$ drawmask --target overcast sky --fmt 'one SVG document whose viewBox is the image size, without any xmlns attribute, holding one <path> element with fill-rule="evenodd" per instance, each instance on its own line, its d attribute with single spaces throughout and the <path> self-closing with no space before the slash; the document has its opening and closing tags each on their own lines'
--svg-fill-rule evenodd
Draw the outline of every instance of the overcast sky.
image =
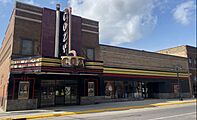
<svg viewBox="0 0 197 120">
<path fill-rule="evenodd" d="M 47 7 L 55 9 L 55 3 L 60 3 L 63 10 L 66 6 L 71 6 L 73 10 L 73 14 L 92 19 L 99 21 L 100 37 L 100 43 L 105 44 L 130 48 L 137 49 L 152 51 L 156 51 L 162 49 L 173 47 L 181 45 L 187 45 L 196 46 L 196 0 L 19 0 L 27 3 L 37 5 L 43 7 Z M 8 25 L 11 13 L 14 6 L 15 0 L 0 0 L 0 44 L 4 37 L 6 29 Z"/>
</svg>

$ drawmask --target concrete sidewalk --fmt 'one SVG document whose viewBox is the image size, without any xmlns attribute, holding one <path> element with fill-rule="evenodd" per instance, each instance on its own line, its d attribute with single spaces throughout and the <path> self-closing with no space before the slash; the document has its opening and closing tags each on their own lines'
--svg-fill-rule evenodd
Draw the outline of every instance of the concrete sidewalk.
<svg viewBox="0 0 197 120">
<path fill-rule="evenodd" d="M 33 110 L 17 111 L 5 112 L 1 112 L 0 115 L 0 120 L 8 120 L 24 118 L 27 119 L 44 118 L 57 116 L 61 116 L 78 114 L 82 114 L 100 112 L 111 111 L 120 110 L 124 110 L 142 108 L 154 107 L 172 105 L 181 104 L 192 103 L 196 102 L 196 99 L 185 99 L 184 101 L 180 101 L 176 99 L 149 99 L 151 100 L 133 101 L 122 102 L 106 103 L 90 105 L 83 105 L 69 106 L 55 107 L 51 107 Z"/>
</svg>

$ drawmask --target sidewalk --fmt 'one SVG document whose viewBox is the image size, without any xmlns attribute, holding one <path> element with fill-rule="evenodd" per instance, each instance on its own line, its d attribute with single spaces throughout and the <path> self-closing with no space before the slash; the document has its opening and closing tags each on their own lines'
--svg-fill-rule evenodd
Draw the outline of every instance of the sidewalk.
<svg viewBox="0 0 197 120">
<path fill-rule="evenodd" d="M 121 102 L 107 103 L 88 105 L 82 105 L 70 106 L 54 107 L 50 107 L 33 110 L 18 111 L 4 112 L 0 112 L 0 120 L 9 120 L 23 118 L 31 119 L 40 118 L 44 118 L 57 116 L 61 116 L 78 114 L 82 114 L 100 112 L 110 111 L 121 110 L 136 109 L 143 108 L 154 107 L 172 105 L 181 104 L 192 103 L 196 102 L 196 99 L 187 99 L 183 101 L 180 101 L 176 99 L 149 99 L 151 100 L 133 101 Z"/>
</svg>

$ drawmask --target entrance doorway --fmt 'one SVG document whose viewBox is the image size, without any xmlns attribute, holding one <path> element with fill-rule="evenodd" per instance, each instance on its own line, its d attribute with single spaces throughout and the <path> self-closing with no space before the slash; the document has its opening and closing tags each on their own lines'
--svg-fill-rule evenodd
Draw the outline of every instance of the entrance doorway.
<svg viewBox="0 0 197 120">
<path fill-rule="evenodd" d="M 63 86 L 59 87 L 61 86 L 57 87 L 56 86 L 55 95 L 55 105 L 64 105 L 64 98 L 65 94 L 64 87 Z"/>
<path fill-rule="evenodd" d="M 65 101 L 64 99 L 65 103 L 66 104 L 77 104 L 78 103 L 77 100 L 78 102 L 77 89 L 76 90 L 77 86 L 75 85 L 71 85 L 73 86 L 66 86 L 65 89 L 65 97 L 64 95 Z"/>
<path fill-rule="evenodd" d="M 41 98 L 40 103 L 41 101 L 41 107 L 44 106 L 64 105 L 77 104 L 79 103 L 78 89 L 78 85 L 77 80 L 42 80 L 41 83 Z"/>
<path fill-rule="evenodd" d="M 62 105 L 77 104 L 78 102 L 78 88 L 77 81 L 73 80 L 56 80 L 56 84 L 55 99 L 55 105 Z"/>
<path fill-rule="evenodd" d="M 55 105 L 66 105 L 73 104 L 77 104 L 77 97 L 78 99 L 77 94 L 77 86 L 62 86 L 64 87 L 60 87 L 56 88 L 55 95 Z"/>
</svg>

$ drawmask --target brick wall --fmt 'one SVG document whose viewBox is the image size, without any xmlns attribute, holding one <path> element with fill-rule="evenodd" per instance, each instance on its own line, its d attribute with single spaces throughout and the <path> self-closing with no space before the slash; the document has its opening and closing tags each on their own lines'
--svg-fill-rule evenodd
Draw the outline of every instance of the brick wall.
<svg viewBox="0 0 197 120">
<path fill-rule="evenodd" d="M 71 49 L 76 51 L 78 53 L 76 54 L 80 56 L 84 55 L 82 53 L 82 42 L 81 38 L 82 40 L 81 23 L 82 18 L 81 17 L 72 15 L 72 21 L 71 36 L 72 36 L 71 39 L 72 39 L 71 44 Z"/>
<path fill-rule="evenodd" d="M 188 66 L 189 68 L 189 72 L 191 73 L 190 80 L 191 78 L 191 83 L 193 87 L 193 91 L 195 95 L 196 94 L 197 96 L 197 88 L 196 90 L 197 80 L 196 82 L 195 78 L 197 75 L 196 71 L 197 69 L 197 58 L 196 60 L 197 52 L 197 48 L 195 47 L 190 46 L 186 45 L 182 45 L 184 46 L 179 46 L 175 47 L 162 50 L 158 51 L 158 53 L 167 54 L 177 56 L 186 57 L 187 59 Z"/>
<path fill-rule="evenodd" d="M 187 50 L 187 55 L 189 60 L 190 58 L 191 62 L 188 62 L 189 66 L 189 70 L 191 74 L 190 79 L 191 79 L 191 83 L 193 88 L 193 92 L 194 96 L 197 96 L 197 48 L 195 47 L 190 46 L 186 46 Z"/>
<path fill-rule="evenodd" d="M 42 21 L 41 38 L 41 52 L 42 56 L 47 57 L 54 57 L 55 40 L 55 30 L 56 16 L 55 18 L 56 14 L 55 11 L 50 9 L 44 8 L 43 11 Z"/>
<path fill-rule="evenodd" d="M 186 54 L 187 49 L 186 51 L 186 46 L 179 46 L 177 47 L 171 48 L 158 51 L 157 52 L 159 53 L 172 55 L 176 56 L 187 57 L 187 52 Z"/>
<path fill-rule="evenodd" d="M 2 43 L 2 47 L 0 49 L 0 107 L 3 107 L 4 111 L 6 109 L 7 97 L 7 91 L 10 72 L 10 68 L 11 60 L 12 58 L 16 57 L 27 56 L 25 55 L 21 55 L 21 40 L 24 39 L 28 39 L 32 40 L 34 44 L 33 49 L 33 55 L 40 55 L 40 43 L 41 27 L 42 9 L 38 7 L 21 3 L 20 2 L 16 2 L 16 6 L 13 10 L 10 20 L 4 39 Z"/>
<path fill-rule="evenodd" d="M 0 108 L 1 106 L 4 110 L 6 108 L 7 94 L 8 81 L 9 77 L 10 67 L 10 63 L 12 51 L 13 44 L 11 43 L 13 43 L 14 27 L 15 21 L 14 21 L 15 19 L 14 18 L 15 12 L 14 9 L 10 18 L 10 22 L 8 26 L 7 31 L 6 31 L 4 39 L 2 43 L 2 47 L 0 49 Z"/>
<path fill-rule="evenodd" d="M 15 12 L 16 10 L 15 17 L 15 26 L 13 46 L 13 52 L 12 56 L 13 58 L 17 57 L 26 56 L 36 56 L 41 54 L 40 45 L 41 32 L 42 14 L 42 8 L 37 7 L 30 5 L 24 4 L 17 2 L 16 1 L 16 5 Z M 33 53 L 30 55 L 26 55 L 22 54 L 21 47 L 22 49 L 22 40 L 31 40 L 33 43 Z"/>
<path fill-rule="evenodd" d="M 18 100 L 8 100 L 7 112 L 8 111 L 13 111 L 16 110 L 14 111 L 19 110 L 24 110 L 37 109 L 37 99 L 20 99 L 22 100 L 16 99 Z"/>
<path fill-rule="evenodd" d="M 95 52 L 95 60 L 100 60 L 100 56 L 99 52 L 100 54 L 99 39 L 99 32 L 98 34 L 99 28 L 99 23 L 96 21 L 91 20 L 83 18 L 82 19 L 82 29 L 81 27 L 82 33 L 82 37 L 81 35 L 82 39 L 82 54 L 83 54 L 85 49 L 90 48 L 94 48 Z"/>
<path fill-rule="evenodd" d="M 102 59 L 104 62 L 104 66 L 115 67 L 125 68 L 140 69 L 152 70 L 165 71 L 173 71 L 172 69 L 177 65 L 181 65 L 183 69 L 182 71 L 185 72 L 189 71 L 188 70 L 187 58 L 178 57 L 167 55 L 160 54 L 151 52 L 142 51 L 138 50 L 128 49 L 116 47 L 109 46 L 105 45 L 101 45 L 100 47 L 101 51 L 101 55 Z"/>
</svg>

